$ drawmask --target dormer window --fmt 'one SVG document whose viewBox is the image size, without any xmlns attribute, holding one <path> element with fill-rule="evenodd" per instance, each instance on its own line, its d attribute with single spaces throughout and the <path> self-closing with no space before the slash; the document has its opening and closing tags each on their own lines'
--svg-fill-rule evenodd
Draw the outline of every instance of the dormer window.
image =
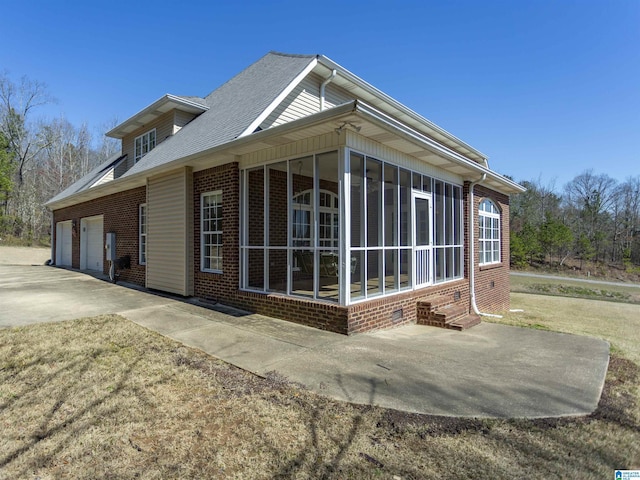
<svg viewBox="0 0 640 480">
<path fill-rule="evenodd" d="M 153 129 L 148 132 L 140 136 L 136 137 L 134 142 L 135 160 L 136 163 L 147 153 L 151 150 L 156 146 L 156 129 Z"/>
</svg>

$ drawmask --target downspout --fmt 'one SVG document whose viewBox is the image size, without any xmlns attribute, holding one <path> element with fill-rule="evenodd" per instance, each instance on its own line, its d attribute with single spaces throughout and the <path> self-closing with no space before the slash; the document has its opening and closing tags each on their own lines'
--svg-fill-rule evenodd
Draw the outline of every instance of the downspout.
<svg viewBox="0 0 640 480">
<path fill-rule="evenodd" d="M 474 186 L 483 182 L 486 178 L 486 173 L 483 173 L 480 179 L 470 183 L 469 190 L 469 254 L 469 273 L 470 295 L 470 301 L 473 312 L 477 315 L 498 318 L 502 318 L 502 316 L 498 315 L 480 312 L 476 304 L 475 285 L 475 238 L 474 211 L 475 207 L 474 200 Z"/>
<path fill-rule="evenodd" d="M 325 91 L 326 85 L 328 85 L 335 77 L 337 73 L 338 72 L 334 69 L 333 69 L 329 77 L 328 77 L 321 83 L 320 88 L 320 111 L 323 111 L 325 107 Z"/>
</svg>

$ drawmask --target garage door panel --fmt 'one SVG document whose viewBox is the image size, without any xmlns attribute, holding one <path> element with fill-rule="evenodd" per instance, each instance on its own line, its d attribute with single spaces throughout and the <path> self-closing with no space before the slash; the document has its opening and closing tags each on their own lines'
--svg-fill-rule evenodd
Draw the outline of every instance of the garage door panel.
<svg viewBox="0 0 640 480">
<path fill-rule="evenodd" d="M 72 266 L 72 221 L 65 221 L 63 222 L 58 222 L 56 228 L 56 264 L 60 266 Z"/>
<path fill-rule="evenodd" d="M 103 240 L 103 216 L 98 217 L 86 218 L 81 220 L 83 238 L 81 242 L 81 269 L 103 272 L 103 266 L 104 249 Z"/>
</svg>

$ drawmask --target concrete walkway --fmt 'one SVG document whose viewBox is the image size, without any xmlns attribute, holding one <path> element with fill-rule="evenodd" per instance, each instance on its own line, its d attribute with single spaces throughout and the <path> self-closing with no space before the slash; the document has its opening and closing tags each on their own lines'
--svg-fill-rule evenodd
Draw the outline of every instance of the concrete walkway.
<svg viewBox="0 0 640 480">
<path fill-rule="evenodd" d="M 107 313 L 116 313 L 150 329 L 260 375 L 274 371 L 321 394 L 340 400 L 427 414 L 476 417 L 546 417 L 588 414 L 596 408 L 607 371 L 609 347 L 607 342 L 593 338 L 484 323 L 468 331 L 458 332 L 423 326 L 409 326 L 387 331 L 349 337 L 326 332 L 255 314 L 249 314 L 219 306 L 210 308 L 106 282 L 81 273 L 51 267 L 0 265 L 0 327 L 64 320 Z"/>
</svg>

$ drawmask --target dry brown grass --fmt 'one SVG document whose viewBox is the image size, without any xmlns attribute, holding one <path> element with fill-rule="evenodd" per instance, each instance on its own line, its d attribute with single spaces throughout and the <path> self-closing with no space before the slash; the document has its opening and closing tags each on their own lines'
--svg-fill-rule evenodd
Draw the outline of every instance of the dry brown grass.
<svg viewBox="0 0 640 480">
<path fill-rule="evenodd" d="M 112 315 L 0 331 L 0 478 L 340 478 L 495 478 L 611 478 L 615 468 L 640 467 L 640 429 L 637 412 L 640 366 L 621 355 L 612 360 L 606 390 L 597 413 L 586 418 L 553 420 L 507 421 L 441 418 L 346 404 L 320 397 L 274 376 L 262 379 Z"/>
</svg>

